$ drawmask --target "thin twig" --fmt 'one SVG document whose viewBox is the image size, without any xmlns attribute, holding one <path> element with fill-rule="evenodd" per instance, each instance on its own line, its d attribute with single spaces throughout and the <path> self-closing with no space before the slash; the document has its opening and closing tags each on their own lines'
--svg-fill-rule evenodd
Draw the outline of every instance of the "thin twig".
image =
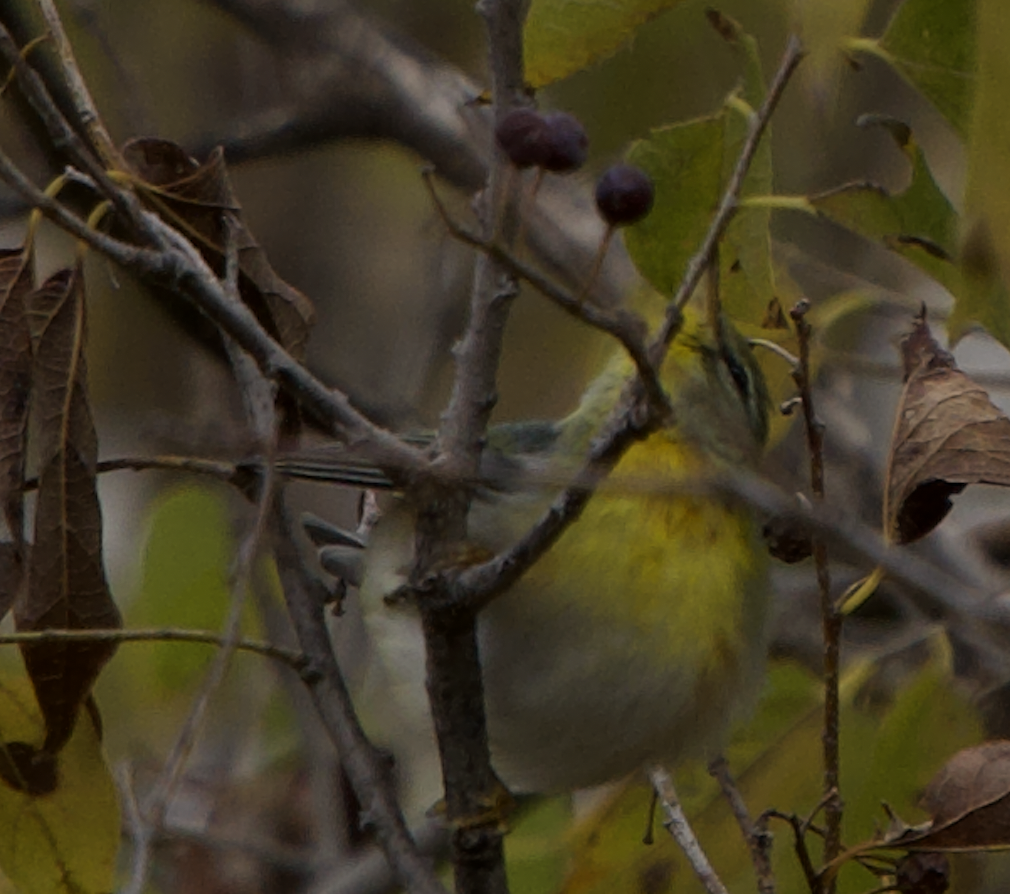
<svg viewBox="0 0 1010 894">
<path fill-rule="evenodd" d="M 747 340 L 751 347 L 759 347 L 775 354 L 785 361 L 789 365 L 791 369 L 796 367 L 799 362 L 798 358 L 793 355 L 782 346 L 770 340 L 761 338 L 751 338 Z"/>
<path fill-rule="evenodd" d="M 698 878 L 708 894 L 729 894 L 711 865 L 688 822 L 668 772 L 661 767 L 656 767 L 649 771 L 650 781 L 657 794 L 665 816 L 664 825 L 684 854 Z"/>
<path fill-rule="evenodd" d="M 318 591 L 317 582 L 305 566 L 295 539 L 296 531 L 282 497 L 278 497 L 272 518 L 275 526 L 275 558 L 289 614 L 299 643 L 309 663 L 301 675 L 327 732 L 336 747 L 349 780 L 362 809 L 363 822 L 374 831 L 399 884 L 412 894 L 447 894 L 429 860 L 420 853 L 405 824 L 385 760 L 364 734 L 335 657 L 326 624 L 324 598 Z"/>
<path fill-rule="evenodd" d="M 887 545 L 874 529 L 857 519 L 825 506 L 810 506 L 807 511 L 797 504 L 795 497 L 753 473 L 725 470 L 718 474 L 685 481 L 657 483 L 653 476 L 622 480 L 620 493 L 630 492 L 637 487 L 652 494 L 722 496 L 740 501 L 768 515 L 799 516 L 804 525 L 859 555 L 872 566 L 881 565 L 893 580 L 911 588 L 915 601 L 927 615 L 943 617 L 959 626 L 968 623 L 978 628 L 975 632 L 992 632 L 1010 623 L 1008 612 L 992 594 L 955 579 L 947 572 L 924 559 Z M 150 457 L 121 457 L 98 462 L 98 473 L 125 470 L 149 470 L 190 473 L 208 476 L 236 487 L 246 495 L 260 474 L 260 465 L 249 462 L 234 463 L 191 457 L 165 455 Z M 567 481 L 554 472 L 539 476 L 531 472 L 530 483 L 557 487 Z M 1001 661 L 1004 650 L 991 642 L 985 653 L 989 662 Z M 328 480 L 322 467 L 310 480 Z M 967 636 L 976 647 L 982 647 L 976 636 Z M 30 478 L 25 488 L 36 487 L 37 481 Z M 283 472 L 286 464 L 282 460 L 277 467 Z"/>
<path fill-rule="evenodd" d="M 669 306 L 668 312 L 650 351 L 659 366 L 666 349 L 676 336 L 681 324 L 681 311 L 696 289 L 714 252 L 737 210 L 740 194 L 761 139 L 792 75 L 805 54 L 801 42 L 795 35 L 791 35 L 782 60 L 760 108 L 751 119 L 748 133 L 715 215 L 700 248 L 690 260 L 683 279 Z"/>
<path fill-rule="evenodd" d="M 709 763 L 708 771 L 719 784 L 750 850 L 760 894 L 774 894 L 775 884 L 770 855 L 772 840 L 762 816 L 756 824 L 752 819 L 742 795 L 729 770 L 728 764 L 724 757 L 720 756 Z"/>
<path fill-rule="evenodd" d="M 124 765 L 117 775 L 117 786 L 120 792 L 121 800 L 125 807 L 125 823 L 132 846 L 132 858 L 129 878 L 123 892 L 142 891 L 149 873 L 152 852 L 153 830 L 144 821 L 137 797 L 133 769 Z"/>
<path fill-rule="evenodd" d="M 108 176 L 105 169 L 66 120 L 50 94 L 41 78 L 22 55 L 7 29 L 0 22 L 0 54 L 14 70 L 19 87 L 46 129 L 55 149 L 68 155 L 71 160 L 94 180 L 100 190 L 113 204 L 122 216 L 125 223 L 132 227 L 144 238 L 151 236 L 139 215 L 139 205 L 132 193 L 117 186 Z M 31 205 L 36 205 L 22 193 L 22 197 Z"/>
<path fill-rule="evenodd" d="M 0 179 L 7 183 L 29 204 L 37 208 L 58 225 L 102 254 L 147 280 L 172 287 L 191 300 L 252 356 L 265 374 L 273 378 L 311 414 L 328 427 L 336 438 L 358 445 L 376 465 L 398 480 L 433 475 L 430 465 L 422 453 L 371 421 L 357 410 L 346 395 L 323 384 L 274 340 L 245 305 L 231 300 L 213 272 L 195 249 L 180 234 L 154 214 L 142 211 L 142 217 L 158 240 L 159 250 L 140 248 L 93 229 L 29 181 L 4 152 L 0 151 Z"/>
<path fill-rule="evenodd" d="M 127 456 L 99 461 L 96 466 L 97 475 L 119 471 L 159 471 L 180 472 L 210 477 L 246 492 L 260 474 L 259 466 L 254 467 L 252 463 L 237 463 L 194 457 L 163 455 L 159 456 Z M 27 492 L 37 489 L 39 483 L 37 478 L 27 478 L 22 487 Z"/>
<path fill-rule="evenodd" d="M 36 0 L 55 44 L 66 82 L 74 102 L 75 110 L 96 152 L 105 166 L 125 169 L 126 165 L 113 140 L 106 128 L 80 71 L 70 42 L 63 27 L 62 21 L 52 0 Z"/>
<path fill-rule="evenodd" d="M 236 644 L 240 638 L 241 620 L 257 558 L 269 524 L 268 517 L 274 506 L 274 498 L 278 480 L 274 465 L 281 423 L 275 405 L 276 387 L 256 366 L 254 361 L 226 334 L 225 343 L 244 402 L 248 426 L 258 446 L 266 455 L 265 470 L 258 487 L 254 522 L 239 547 L 233 564 L 229 610 L 224 626 L 223 647 L 215 656 L 172 747 L 143 812 L 143 818 L 154 829 L 160 828 L 185 766 L 194 750 L 199 732 L 205 722 L 212 697 L 220 688 L 231 666 Z M 224 288 L 234 303 L 241 303 L 238 288 L 239 263 L 235 219 L 227 212 L 223 214 L 226 237 Z M 146 880 L 136 876 L 138 894 Z"/>
<path fill-rule="evenodd" d="M 478 652 L 476 611 L 472 607 L 445 613 L 434 600 L 419 602 L 426 657 L 426 686 L 441 764 L 447 818 L 453 827 L 451 841 L 456 894 L 506 894 L 508 887 L 504 861 L 503 823 L 488 806 L 500 798 L 501 785 L 491 768 L 481 665 Z M 456 481 L 413 493 L 418 502 L 415 557 L 410 583 L 430 578 L 432 568 L 444 561 L 445 552 L 466 539 L 470 493 L 460 482 L 477 475 L 488 423 L 497 399 L 497 381 L 506 324 L 520 284 L 514 275 L 490 257 L 481 253 L 476 260 L 467 327 L 454 351 L 455 371 L 452 390 L 436 439 L 436 464 Z M 496 122 L 526 101 L 521 36 L 528 0 L 480 0 L 476 9 L 485 21 L 491 77 L 491 98 Z M 516 190 L 505 191 L 506 165 L 502 153 L 493 146 L 487 182 L 477 202 L 477 212 L 485 241 L 499 228 L 506 246 L 514 239 L 518 226 Z"/>
<path fill-rule="evenodd" d="M 144 805 L 143 820 L 155 830 L 161 827 L 184 768 L 194 749 L 199 732 L 206 718 L 212 697 L 220 688 L 231 665 L 240 637 L 241 618 L 255 564 L 268 524 L 269 514 L 273 508 L 276 477 L 272 470 L 272 464 L 268 464 L 265 476 L 261 483 L 254 523 L 240 545 L 234 562 L 229 610 L 222 636 L 222 648 L 215 656 L 165 762 L 158 779 Z M 140 886 L 135 889 L 137 894 L 142 890 L 146 879 L 138 878 Z"/>
<path fill-rule="evenodd" d="M 824 657 L 824 683 L 825 693 L 823 741 L 825 816 L 826 828 L 824 848 L 824 863 L 830 863 L 841 851 L 842 802 L 839 789 L 840 646 L 842 618 L 832 598 L 827 549 L 824 538 L 815 534 L 813 538 L 813 553 L 821 605 Z M 805 317 L 811 305 L 803 299 L 789 313 L 796 326 L 799 348 L 799 363 L 793 374 L 802 398 L 805 428 L 811 467 L 811 489 L 815 503 L 823 504 L 825 499 L 823 448 L 823 424 L 817 419 L 812 399 L 812 384 L 810 378 L 810 348 L 811 328 Z M 833 877 L 824 883 L 824 894 L 832 894 L 835 885 Z"/>
<path fill-rule="evenodd" d="M 646 324 L 637 314 L 620 308 L 609 311 L 590 302 L 582 301 L 523 262 L 497 242 L 485 240 L 456 221 L 445 206 L 438 194 L 432 169 L 424 169 L 422 176 L 437 212 L 447 229 L 454 238 L 485 253 L 515 276 L 527 282 L 542 294 L 572 316 L 614 337 L 624 348 L 634 364 L 652 399 L 661 405 L 667 401 L 656 371 L 648 357 L 645 346 Z"/>
<path fill-rule="evenodd" d="M 145 642 L 177 642 L 224 646 L 227 640 L 218 632 L 175 628 L 153 628 L 111 629 L 65 630 L 54 629 L 6 634 L 0 635 L 0 645 L 27 643 L 62 642 L 70 641 L 87 642 L 92 641 L 122 643 Z M 298 651 L 255 640 L 239 639 L 234 644 L 235 649 L 261 655 L 280 662 L 299 672 L 303 671 L 307 663 L 306 656 Z"/>
<path fill-rule="evenodd" d="M 808 886 L 812 894 L 817 894 L 820 884 L 818 873 L 814 866 L 806 844 L 806 834 L 809 829 L 809 823 L 802 820 L 795 814 L 786 814 L 776 810 L 767 810 L 762 816 L 766 818 L 782 820 L 789 824 L 793 832 L 794 848 Z"/>
</svg>

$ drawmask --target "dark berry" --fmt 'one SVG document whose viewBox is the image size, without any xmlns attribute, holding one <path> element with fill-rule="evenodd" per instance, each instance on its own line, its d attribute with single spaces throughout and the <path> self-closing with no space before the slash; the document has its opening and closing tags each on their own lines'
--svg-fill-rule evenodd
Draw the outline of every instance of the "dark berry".
<svg viewBox="0 0 1010 894">
<path fill-rule="evenodd" d="M 544 117 L 546 136 L 546 155 L 542 165 L 546 170 L 559 173 L 566 173 L 579 169 L 584 163 L 588 154 L 588 137 L 581 123 L 572 115 L 562 112 L 550 113 Z"/>
<path fill-rule="evenodd" d="M 630 165 L 620 164 L 611 167 L 603 174 L 596 186 L 595 197 L 597 206 L 605 221 L 612 226 L 623 226 L 636 222 L 646 216 L 652 208 L 654 200 L 654 188 L 650 177 L 641 169 Z"/>
<path fill-rule="evenodd" d="M 544 165 L 547 155 L 546 122 L 544 117 L 534 109 L 524 107 L 512 110 L 496 125 L 495 134 L 497 143 L 513 164 L 519 168 Z"/>
</svg>

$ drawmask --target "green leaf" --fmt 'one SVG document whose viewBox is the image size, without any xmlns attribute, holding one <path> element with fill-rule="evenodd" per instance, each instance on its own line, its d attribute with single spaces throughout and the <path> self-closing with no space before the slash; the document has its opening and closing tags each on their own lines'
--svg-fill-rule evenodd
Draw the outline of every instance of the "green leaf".
<svg viewBox="0 0 1010 894">
<path fill-rule="evenodd" d="M 573 871 L 563 890 L 567 894 L 593 894 L 612 891 L 691 892 L 702 891 L 669 836 L 657 824 L 655 845 L 646 848 L 641 842 L 652 799 L 651 789 L 639 783 L 626 788 L 579 826 L 573 847 Z M 819 718 L 817 682 L 807 673 L 793 664 L 779 664 L 771 669 L 760 708 L 751 723 L 737 735 L 729 755 L 731 766 L 752 768 L 748 772 L 769 762 L 775 763 L 782 744 L 799 726 L 813 725 L 803 742 L 808 751 L 788 750 L 789 772 L 777 777 L 779 797 L 790 790 L 794 780 L 816 779 L 818 754 L 809 748 L 809 740 L 815 738 Z M 728 812 L 723 816 L 717 786 L 700 765 L 693 764 L 677 769 L 676 780 L 679 795 L 695 829 L 724 880 L 729 883 L 734 874 L 749 867 L 750 861 L 735 822 Z M 747 890 L 747 886 L 732 889 Z"/>
<path fill-rule="evenodd" d="M 933 178 L 925 158 L 906 125 L 893 119 L 867 116 L 860 120 L 861 126 L 878 125 L 886 128 L 909 163 L 911 170 L 910 184 L 901 192 L 893 193 L 872 182 L 851 183 L 809 198 L 817 211 L 868 238 L 881 241 L 888 247 L 901 254 L 948 287 L 957 283 L 952 277 L 952 260 L 957 254 L 958 215 Z"/>
<path fill-rule="evenodd" d="M 569 796 L 558 796 L 541 801 L 529 811 L 522 814 L 504 841 L 510 889 L 528 894 L 554 894 L 563 882 L 570 860 L 569 836 L 571 825 L 571 805 Z"/>
<path fill-rule="evenodd" d="M 953 344 L 973 326 L 980 325 L 1010 350 L 1010 297 L 998 274 L 995 243 L 984 223 L 980 223 L 970 235 L 963 249 L 959 247 L 960 216 L 934 180 L 926 159 L 907 126 L 895 120 L 881 116 L 865 116 L 860 124 L 884 126 L 891 134 L 911 167 L 910 184 L 901 192 L 891 192 L 872 182 L 852 183 L 809 198 L 806 207 L 866 237 L 880 242 L 912 263 L 943 286 L 955 298 L 955 305 L 948 323 L 949 338 Z M 988 190 L 996 196 L 980 195 L 980 205 L 998 201 L 999 190 Z M 1001 182 L 994 169 L 1003 163 L 998 156 L 990 161 L 994 168 L 992 182 Z M 780 207 L 802 207 L 785 199 Z M 1010 176 L 1010 161 L 1005 160 L 1007 176 Z"/>
<path fill-rule="evenodd" d="M 160 497 L 152 508 L 145 550 L 141 593 L 132 602 L 128 617 L 131 627 L 177 627 L 220 630 L 229 603 L 228 572 L 234 551 L 225 496 L 215 489 L 186 486 L 172 489 Z M 209 649 L 177 647 L 171 644 L 151 644 L 127 652 L 121 658 L 139 672 L 142 663 L 144 684 L 149 689 L 154 684 L 161 700 L 175 693 L 187 692 L 207 667 L 213 655 Z"/>
<path fill-rule="evenodd" d="M 717 29 L 742 56 L 744 75 L 740 89 L 732 94 L 718 114 L 653 130 L 649 137 L 632 145 L 627 160 L 647 171 L 654 181 L 656 195 L 652 213 L 625 231 L 625 244 L 639 271 L 661 295 L 670 296 L 676 291 L 691 256 L 697 251 L 711 223 L 746 136 L 750 115 L 764 98 L 764 85 L 756 42 L 728 17 L 720 16 Z M 742 323 L 760 323 L 775 293 L 769 234 L 770 211 L 766 208 L 746 208 L 732 222 L 720 247 L 720 286 L 722 303 L 730 317 Z M 744 196 L 770 191 L 773 177 L 770 138 L 766 135 L 756 154 L 742 192 Z"/>
<path fill-rule="evenodd" d="M 1001 0 L 979 0 L 978 10 L 979 34 L 979 77 L 969 154 L 966 212 L 968 220 L 962 258 L 966 279 L 973 290 L 966 301 L 959 301 L 949 323 L 951 338 L 961 335 L 972 321 L 980 323 L 1005 346 L 1010 348 L 1010 299 L 1005 285 L 1010 268 L 1010 169 L 1010 120 L 1006 108 L 1007 89 L 1010 84 L 1010 54 L 1006 51 L 1010 36 L 1010 6 Z"/>
<path fill-rule="evenodd" d="M 922 786 L 950 754 L 981 739 L 979 718 L 956 688 L 944 647 L 940 645 L 928 665 L 910 672 L 889 699 L 867 665 L 848 670 L 841 692 L 842 793 L 846 803 L 845 826 L 847 841 L 869 838 L 882 815 L 879 802 L 886 799 L 901 814 L 912 812 Z M 766 693 L 755 719 L 736 735 L 727 756 L 752 816 L 770 807 L 807 816 L 822 796 L 821 737 L 823 718 L 820 683 L 796 665 L 780 664 L 770 670 Z M 574 867 L 564 894 L 646 890 L 658 894 L 704 894 L 702 889 L 671 839 L 659 828 L 654 846 L 643 847 L 641 839 L 651 797 L 648 787 L 636 784 L 616 796 L 583 823 L 574 843 Z M 754 890 L 753 866 L 733 815 L 715 785 L 700 766 L 677 767 L 676 780 L 679 795 L 692 826 L 720 878 L 730 891 Z M 807 891 L 791 842 L 791 831 L 775 823 L 774 871 L 778 890 L 783 894 Z M 867 891 L 871 878 L 856 866 L 843 871 L 838 883 L 841 894 Z M 809 842 L 815 858 L 820 847 L 813 835 Z M 875 698 L 859 697 L 871 687 Z"/>
<path fill-rule="evenodd" d="M 728 228 L 720 248 L 720 298 L 725 312 L 735 321 L 756 323 L 761 320 L 776 292 L 774 272 L 771 258 L 770 209 L 756 208 L 737 214 Z M 741 57 L 744 68 L 744 77 L 738 93 L 731 97 L 722 114 L 724 127 L 723 170 L 720 192 L 732 175 L 749 129 L 749 109 L 758 109 L 765 97 L 765 88 L 757 42 L 725 16 L 721 18 L 736 28 L 736 39 L 730 42 Z M 770 129 L 761 141 L 753 158 L 741 196 L 769 193 L 773 187 L 773 167 Z"/>
<path fill-rule="evenodd" d="M 111 891 L 120 835 L 120 820 L 117 795 L 92 718 L 84 713 L 56 761 L 56 788 L 48 794 L 36 796 L 17 790 L 6 782 L 0 782 L 0 862 L 0 868 L 21 894 L 93 894 Z M 47 733 L 27 679 L 0 680 L 0 735 L 5 743 L 27 742 L 40 747 Z"/>
<path fill-rule="evenodd" d="M 962 136 L 967 136 L 970 124 L 976 65 L 976 0 L 908 0 L 900 5 L 890 21 L 884 34 L 879 40 L 855 40 L 850 43 L 850 48 L 874 54 L 886 60 L 908 81 L 924 95 Z"/>
<path fill-rule="evenodd" d="M 613 54 L 631 39 L 638 28 L 656 16 L 678 4 L 682 0 L 618 0 L 614 3 L 597 0 L 532 0 L 524 30 L 524 44 L 526 81 L 532 88 L 537 89 L 567 77 Z"/>
<path fill-rule="evenodd" d="M 628 161 L 649 173 L 655 185 L 655 199 L 652 212 L 640 222 L 625 230 L 625 244 L 640 273 L 664 296 L 672 295 L 680 282 L 690 257 L 697 251 L 717 206 L 722 184 L 724 124 L 721 115 L 665 127 L 653 131 L 648 139 L 635 143 L 627 154 Z"/>
</svg>

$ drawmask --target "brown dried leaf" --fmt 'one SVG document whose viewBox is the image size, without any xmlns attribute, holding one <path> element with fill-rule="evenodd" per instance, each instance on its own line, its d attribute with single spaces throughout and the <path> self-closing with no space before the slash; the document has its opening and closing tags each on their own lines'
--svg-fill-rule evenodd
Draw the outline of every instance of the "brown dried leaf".
<svg viewBox="0 0 1010 894">
<path fill-rule="evenodd" d="M 970 484 L 979 483 L 1010 486 L 1010 420 L 990 402 L 988 393 L 957 368 L 952 357 L 933 340 L 923 311 L 902 344 L 905 381 L 889 458 L 884 519 L 892 541 L 903 544 L 919 539 L 941 522 L 951 508 L 951 498 Z"/>
<path fill-rule="evenodd" d="M 26 311 L 26 298 L 33 288 L 30 249 L 0 249 L 0 499 L 11 540 L 19 554 L 23 547 L 23 483 L 27 416 L 32 370 L 31 342 Z M 10 606 L 0 594 L 0 618 Z"/>
<path fill-rule="evenodd" d="M 205 163 L 199 164 L 173 142 L 152 138 L 140 138 L 128 142 L 122 149 L 124 157 L 141 182 L 136 184 L 146 202 L 192 239 L 214 270 L 222 273 L 227 242 L 225 217 L 228 212 L 238 224 L 230 229 L 237 246 L 240 274 L 240 292 L 244 301 L 286 350 L 299 360 L 304 359 L 308 337 L 314 318 L 314 310 L 308 298 L 282 280 L 271 267 L 265 253 L 243 222 L 240 207 L 229 180 L 222 150 L 216 148 Z"/>
<path fill-rule="evenodd" d="M 97 437 L 89 408 L 85 358 L 85 311 L 82 276 L 80 270 L 61 270 L 28 298 L 29 318 L 36 351 L 33 409 L 38 418 L 40 474 L 35 516 L 35 538 L 30 560 L 27 592 L 16 602 L 14 613 L 18 631 L 55 629 L 85 630 L 120 627 L 121 619 L 108 588 L 103 569 L 101 512 L 96 490 Z M 108 642 L 22 644 L 23 657 L 46 723 L 47 735 L 43 750 L 51 754 L 60 750 L 72 733 L 79 709 L 89 694 L 96 677 L 116 647 Z"/>
<path fill-rule="evenodd" d="M 928 826 L 907 830 L 903 835 L 888 840 L 887 845 L 917 850 L 938 851 L 959 851 L 1010 847 L 1010 741 L 999 740 L 963 750 L 954 755 L 936 775 L 927 787 L 921 805 L 933 818 Z"/>
<path fill-rule="evenodd" d="M 6 617 L 21 592 L 24 584 L 25 554 L 23 547 L 8 541 L 0 541 L 0 618 Z"/>
<path fill-rule="evenodd" d="M 899 860 L 894 869 L 896 888 L 902 894 L 942 894 L 948 890 L 950 878 L 950 864 L 945 854 L 933 852 L 917 852 L 906 855 Z"/>
</svg>

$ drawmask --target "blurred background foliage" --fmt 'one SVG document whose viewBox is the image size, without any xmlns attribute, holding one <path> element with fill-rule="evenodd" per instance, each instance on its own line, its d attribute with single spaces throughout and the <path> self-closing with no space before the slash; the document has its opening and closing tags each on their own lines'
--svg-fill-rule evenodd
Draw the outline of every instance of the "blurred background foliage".
<svg viewBox="0 0 1010 894">
<path fill-rule="evenodd" d="M 279 274 L 314 300 L 318 315 L 308 365 L 386 423 L 405 430 L 435 423 L 451 382 L 450 346 L 463 325 L 472 257 L 447 238 L 421 185 L 419 153 L 350 120 L 265 150 L 243 140 L 312 89 L 293 49 L 274 47 L 244 21 L 239 0 L 66 0 L 59 4 L 86 77 L 116 139 L 145 135 L 173 139 L 200 157 L 219 142 L 228 146 L 233 182 L 249 223 Z M 336 866 L 364 857 L 352 803 L 302 691 L 262 659 L 238 656 L 167 817 L 153 889 L 164 891 L 299 891 L 327 877 L 335 890 L 381 890 L 381 883 L 344 888 Z M 854 125 L 862 113 L 885 113 L 909 124 L 934 176 L 956 209 L 963 209 L 969 157 L 976 159 L 972 193 L 1001 233 L 1009 195 L 994 176 L 1006 162 L 1004 48 L 1010 41 L 1010 18 L 991 0 L 981 43 L 993 73 L 970 143 L 888 65 L 871 55 L 845 56 L 838 49 L 845 38 L 880 35 L 899 0 L 727 0 L 718 7 L 756 37 L 766 72 L 773 70 L 790 29 L 800 27 L 811 53 L 774 119 L 775 192 L 806 195 L 859 179 L 901 190 L 911 174 L 887 130 Z M 785 307 L 806 293 L 821 312 L 819 399 L 828 432 L 830 498 L 872 524 L 879 524 L 880 479 L 900 379 L 894 343 L 922 301 L 936 321 L 950 314 L 950 299 L 935 283 L 883 247 L 806 215 L 773 216 L 774 247 Z M 1000 676 L 978 668 L 968 638 L 937 646 L 933 615 L 901 588 L 888 585 L 848 623 L 849 685 L 843 744 L 848 841 L 871 836 L 880 798 L 910 810 L 921 785 L 955 748 L 1009 729 Z M 173 452 L 242 457 L 241 408 L 228 371 L 189 312 L 148 294 L 100 259 L 90 259 L 88 265 L 91 385 L 103 456 Z M 228 492 L 177 476 L 119 473 L 101 480 L 109 576 L 129 626 L 219 627 L 226 612 L 231 557 L 249 510 Z M 590 132 L 590 164 L 570 180 L 588 198 L 594 177 L 653 127 L 714 112 L 740 77 L 739 59 L 705 21 L 705 1 L 687 0 L 649 23 L 616 55 L 541 92 L 540 105 L 574 112 Z M 817 622 L 810 567 L 780 573 L 781 620 L 769 698 L 733 750 L 752 809 L 810 810 L 818 801 Z M 534 806 L 507 842 L 515 891 L 692 890 L 669 845 L 639 846 L 646 816 L 640 791 L 595 802 L 573 833 L 567 801 Z M 99 682 L 109 756 L 143 790 L 183 721 L 212 652 L 202 645 L 125 645 Z M 500 376 L 499 419 L 560 415 L 573 406 L 602 341 L 531 292 L 516 302 Z M 458 67 L 481 90 L 485 82 L 481 20 L 464 0 L 362 0 L 355 7 L 410 55 Z M 996 593 L 1006 587 L 1002 569 L 984 557 L 1006 555 L 1005 496 L 979 492 L 961 496 L 950 520 L 921 547 L 945 567 Z M 698 768 L 684 772 L 684 794 L 734 891 L 751 890 L 743 848 Z M 14 100 L 0 106 L 6 147 L 42 183 L 60 169 Z M 1007 407 L 1007 353 L 984 334 L 969 334 L 957 348 L 961 366 L 980 372 L 995 401 Z M 247 612 L 246 634 L 282 641 L 287 636 L 267 572 Z M 792 490 L 805 488 L 803 449 L 790 431 L 769 458 L 768 475 Z M 353 522 L 357 495 L 293 484 L 304 507 L 342 523 Z M 334 627 L 351 680 L 359 679 L 365 648 L 352 603 Z M 958 866 L 960 891 L 1001 890 L 1000 863 L 970 858 Z M 62 263 L 69 241 L 47 227 L 39 255 L 42 276 Z M 25 211 L 0 193 L 4 245 L 20 241 Z M 776 852 L 788 864 L 781 891 L 801 890 L 785 829 L 778 829 Z M 25 34 L 39 33 L 27 2 L 4 3 Z M 339 12 L 339 2 L 288 0 L 303 13 Z M 859 576 L 844 553 L 834 556 L 839 587 Z M 842 876 L 845 892 L 872 889 L 873 878 Z M 586 198 L 585 227 L 599 232 Z"/>
</svg>

